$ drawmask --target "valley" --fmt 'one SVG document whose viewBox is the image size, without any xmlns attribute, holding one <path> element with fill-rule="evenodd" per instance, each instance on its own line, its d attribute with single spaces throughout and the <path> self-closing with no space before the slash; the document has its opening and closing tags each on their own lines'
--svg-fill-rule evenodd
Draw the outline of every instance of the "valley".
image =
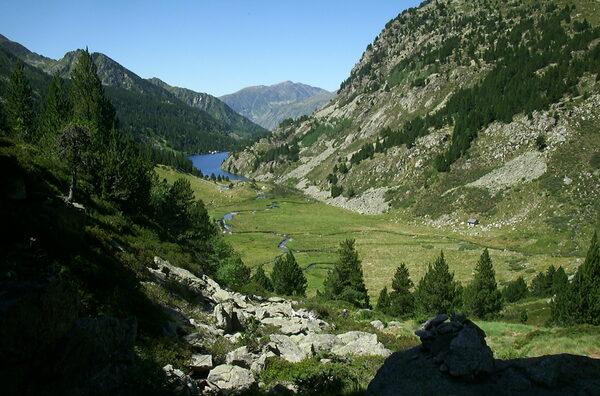
<svg viewBox="0 0 600 396">
<path fill-rule="evenodd" d="M 225 214 L 236 213 L 227 223 L 234 229 L 224 235 L 241 254 L 244 263 L 253 268 L 263 266 L 270 273 L 274 259 L 283 253 L 278 247 L 284 234 L 291 240 L 285 245 L 293 251 L 300 266 L 304 268 L 308 281 L 307 293 L 314 296 L 337 257 L 337 248 L 343 239 L 356 238 L 358 251 L 362 259 L 366 285 L 373 301 L 384 286 L 388 284 L 400 262 L 405 262 L 415 283 L 424 275 L 428 264 L 443 250 L 457 279 L 465 283 L 471 279 L 475 263 L 484 248 L 489 248 L 500 286 L 522 275 L 528 281 L 550 264 L 563 266 L 568 274 L 572 274 L 583 260 L 585 250 L 576 255 L 561 252 L 558 243 L 554 251 L 542 251 L 538 248 L 540 239 L 552 243 L 545 234 L 500 230 L 482 231 L 480 226 L 468 227 L 464 218 L 460 229 L 430 227 L 410 220 L 397 211 L 379 215 L 364 215 L 320 202 L 291 189 L 264 183 L 236 182 L 230 190 L 221 190 L 219 186 L 201 179 L 191 177 L 160 167 L 157 173 L 171 182 L 180 177 L 188 177 L 197 197 L 203 199 L 213 220 L 221 219 Z M 268 209 L 274 202 L 278 208 Z"/>
</svg>

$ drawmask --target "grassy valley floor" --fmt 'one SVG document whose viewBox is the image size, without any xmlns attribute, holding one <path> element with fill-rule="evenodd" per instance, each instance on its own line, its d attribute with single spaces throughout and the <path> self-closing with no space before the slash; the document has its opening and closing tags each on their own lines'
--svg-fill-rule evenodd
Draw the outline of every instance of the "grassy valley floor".
<svg viewBox="0 0 600 396">
<path fill-rule="evenodd" d="M 568 274 L 573 274 L 584 258 L 585 250 L 581 249 L 581 256 L 565 255 L 558 251 L 539 252 L 534 242 L 546 236 L 503 232 L 497 230 L 485 232 L 465 226 L 461 232 L 425 226 L 403 218 L 399 211 L 380 215 L 363 215 L 309 199 L 294 191 L 267 184 L 235 181 L 232 188 L 226 190 L 227 184 L 217 184 L 160 167 L 156 171 L 170 182 L 180 177 L 188 177 L 197 196 L 203 199 L 211 216 L 220 220 L 225 214 L 236 213 L 226 223 L 234 228 L 225 236 L 242 255 L 244 263 L 252 268 L 263 265 L 268 274 L 275 258 L 284 252 L 277 246 L 286 239 L 285 247 L 292 249 L 309 282 L 307 295 L 314 295 L 321 286 L 327 270 L 336 259 L 339 242 L 348 238 L 354 238 L 362 261 L 366 284 L 373 301 L 384 286 L 389 286 L 395 270 L 401 262 L 405 262 L 415 283 L 425 274 L 428 264 L 443 250 L 450 267 L 458 280 L 464 283 L 471 279 L 476 262 L 485 246 L 489 249 L 500 286 L 522 275 L 528 281 L 549 265 L 563 266 Z"/>
</svg>

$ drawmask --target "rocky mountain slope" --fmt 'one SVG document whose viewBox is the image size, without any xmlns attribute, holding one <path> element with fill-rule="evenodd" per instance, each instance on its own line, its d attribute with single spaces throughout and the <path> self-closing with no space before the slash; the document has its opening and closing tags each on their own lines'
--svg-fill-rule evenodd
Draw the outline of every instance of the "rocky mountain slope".
<svg viewBox="0 0 600 396">
<path fill-rule="evenodd" d="M 98 74 L 112 102 L 115 106 L 121 123 L 121 129 L 132 136 L 138 141 L 153 146 L 173 149 L 191 154 L 211 150 L 229 150 L 241 142 L 253 140 L 267 131 L 238 114 L 218 99 L 212 96 L 170 86 L 157 79 L 145 80 L 104 54 L 94 52 L 92 56 L 96 65 Z M 33 67 L 49 75 L 57 73 L 67 80 L 81 50 L 68 52 L 61 60 L 53 60 L 34 53 L 1 35 L 0 40 L 0 48 Z M 0 72 L 7 79 L 13 67 L 9 63 Z M 45 84 L 39 84 L 37 95 L 41 97 L 45 94 Z"/>
<path fill-rule="evenodd" d="M 481 230 L 522 228 L 563 234 L 565 241 L 589 231 L 592 225 L 600 225 L 600 137 L 595 126 L 600 118 L 600 84 L 597 70 L 600 63 L 600 4 L 594 1 L 494 2 L 475 3 L 459 0 L 424 2 L 419 8 L 406 10 L 388 23 L 374 42 L 370 44 L 333 100 L 309 118 L 286 124 L 244 151 L 231 156 L 224 168 L 258 179 L 291 185 L 318 199 L 364 213 L 381 213 L 392 209 L 403 215 L 417 216 L 419 222 L 441 227 L 462 228 L 467 218 L 475 217 L 481 221 Z"/>
<path fill-rule="evenodd" d="M 284 119 L 295 118 L 312 113 L 330 100 L 335 94 L 323 89 L 296 82 L 287 81 L 269 86 L 258 86 L 248 87 L 231 94 L 221 96 L 220 99 L 229 105 L 236 111 L 258 124 L 269 130 L 275 129 Z"/>
</svg>

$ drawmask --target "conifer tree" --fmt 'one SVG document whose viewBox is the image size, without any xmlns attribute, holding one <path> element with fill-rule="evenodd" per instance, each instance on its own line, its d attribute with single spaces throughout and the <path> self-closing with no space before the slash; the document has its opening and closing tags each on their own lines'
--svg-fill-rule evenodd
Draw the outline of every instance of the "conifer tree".
<svg viewBox="0 0 600 396">
<path fill-rule="evenodd" d="M 358 307 L 366 308 L 370 307 L 369 298 L 366 287 L 364 283 L 363 273 L 360 260 L 354 246 L 355 244 L 355 239 L 348 239 L 340 243 L 338 251 L 339 257 L 332 270 L 329 271 L 327 277 L 324 282 L 324 296 L 329 299 L 334 299 L 346 301 Z"/>
<path fill-rule="evenodd" d="M 475 275 L 473 281 L 469 284 L 465 290 L 464 300 L 466 311 L 471 314 L 479 318 L 488 318 L 498 313 L 502 308 L 502 297 L 500 292 L 497 288 L 495 277 L 495 273 L 492 264 L 487 247 L 483 252 L 475 268 Z"/>
<path fill-rule="evenodd" d="M 250 277 L 251 271 L 242 261 L 240 257 L 228 257 L 225 261 L 217 270 L 217 278 L 230 287 L 237 289 L 245 285 Z"/>
<path fill-rule="evenodd" d="M 45 105 L 40 124 L 41 135 L 51 140 L 64 128 L 71 118 L 72 114 L 72 109 L 70 100 L 62 79 L 58 74 L 54 74 L 45 99 Z"/>
<path fill-rule="evenodd" d="M 271 281 L 266 275 L 262 267 L 263 266 L 261 266 L 256 269 L 254 276 L 253 275 L 252 280 L 258 284 L 264 289 L 268 291 L 273 291 L 273 286 Z"/>
<path fill-rule="evenodd" d="M 306 291 L 307 283 L 306 277 L 297 263 L 292 252 L 288 251 L 283 257 L 278 257 L 275 262 L 271 276 L 271 280 L 275 293 L 286 295 L 295 295 L 304 296 Z"/>
<path fill-rule="evenodd" d="M 552 306 L 552 317 L 556 322 L 563 323 L 587 323 L 596 325 L 600 324 L 600 247 L 596 231 L 593 236 L 584 262 L 578 269 L 571 283 L 562 288 L 557 295 Z"/>
<path fill-rule="evenodd" d="M 567 286 L 568 282 L 568 278 L 562 266 L 559 266 L 554 273 L 552 281 L 552 292 L 553 294 L 557 294 Z"/>
<path fill-rule="evenodd" d="M 79 124 L 71 124 L 65 128 L 58 137 L 58 156 L 66 162 L 71 172 L 71 182 L 67 199 L 70 203 L 73 200 L 77 185 L 79 173 L 84 170 L 90 164 L 90 158 L 87 150 L 91 140 L 91 136 L 89 130 L 85 125 Z"/>
<path fill-rule="evenodd" d="M 101 81 L 97 74 L 97 69 L 92 57 L 87 50 L 79 52 L 78 58 L 71 75 L 71 98 L 73 105 L 73 116 L 75 120 L 89 122 L 94 130 L 94 139 L 96 144 L 100 150 L 110 143 L 111 135 L 111 131 L 116 125 L 116 114 L 114 108 L 110 102 L 105 96 Z"/>
<path fill-rule="evenodd" d="M 376 310 L 377 310 L 384 313 L 388 313 L 390 309 L 390 301 L 386 285 L 381 291 L 378 298 L 376 306 Z"/>
<path fill-rule="evenodd" d="M 527 285 L 522 276 L 519 276 L 516 280 L 509 282 L 502 292 L 503 297 L 505 301 L 510 303 L 518 301 L 527 296 L 528 290 Z"/>
<path fill-rule="evenodd" d="M 402 262 L 396 270 L 392 283 L 392 291 L 390 294 L 390 314 L 397 316 L 405 316 L 414 313 L 414 297 L 410 290 L 414 286 L 410 278 L 408 270 L 405 264 Z"/>
<path fill-rule="evenodd" d="M 418 308 L 421 313 L 429 315 L 434 315 L 442 313 L 449 313 L 458 307 L 460 300 L 460 286 L 454 279 L 454 275 L 450 272 L 442 251 L 439 257 L 432 263 L 429 264 L 427 272 L 418 284 L 415 295 L 415 299 Z"/>
<path fill-rule="evenodd" d="M 24 65 L 18 61 L 10 77 L 6 95 L 6 108 L 8 127 L 13 134 L 20 136 L 24 139 L 29 141 L 33 139 L 34 127 L 34 120 L 32 91 L 28 81 L 24 73 Z"/>
</svg>

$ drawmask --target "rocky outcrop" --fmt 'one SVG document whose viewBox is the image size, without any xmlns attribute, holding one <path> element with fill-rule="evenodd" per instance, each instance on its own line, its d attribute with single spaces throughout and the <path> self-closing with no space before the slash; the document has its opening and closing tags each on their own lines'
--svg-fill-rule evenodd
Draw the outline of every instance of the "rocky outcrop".
<svg viewBox="0 0 600 396">
<path fill-rule="evenodd" d="M 485 342 L 485 333 L 471 321 L 462 316 L 454 316 L 448 323 L 446 315 L 441 315 L 425 323 L 422 328 L 415 332 L 421 339 L 423 345 L 392 354 L 385 362 L 369 385 L 367 391 L 367 395 L 426 395 L 440 393 L 447 395 L 564 395 L 570 394 L 587 395 L 600 394 L 600 360 L 566 354 L 504 361 L 493 359 L 492 352 Z"/>
<path fill-rule="evenodd" d="M 237 366 L 225 364 L 216 367 L 211 371 L 208 377 L 208 381 L 215 385 L 219 389 L 221 394 L 226 395 L 233 393 L 238 393 L 250 390 L 252 387 L 256 386 L 255 378 L 254 377 L 250 370 Z"/>
<path fill-rule="evenodd" d="M 189 378 L 193 379 L 202 393 L 227 394 L 242 392 L 255 386 L 254 374 L 263 370 L 269 358 L 278 358 L 295 363 L 324 352 L 342 356 L 366 356 L 371 355 L 388 356 L 391 352 L 378 341 L 376 334 L 358 331 L 352 331 L 341 334 L 330 334 L 324 333 L 332 327 L 310 311 L 296 307 L 294 302 L 278 297 L 264 298 L 256 296 L 247 296 L 221 288 L 216 282 L 206 276 L 198 277 L 187 270 L 172 266 L 169 262 L 156 257 L 154 261 L 155 267 L 149 269 L 159 283 L 176 282 L 190 291 L 195 304 L 203 308 L 204 319 L 186 319 L 196 331 L 184 336 L 184 340 L 200 350 L 219 339 L 225 339 L 232 344 L 241 342 L 258 327 L 269 336 L 267 342 L 241 346 L 221 356 L 198 354 L 193 355 L 188 365 L 191 377 L 169 367 L 164 368 L 168 375 L 184 393 L 190 391 Z M 170 308 L 175 311 L 170 317 L 183 315 L 179 309 Z M 213 368 L 213 364 L 225 363 Z"/>
</svg>

